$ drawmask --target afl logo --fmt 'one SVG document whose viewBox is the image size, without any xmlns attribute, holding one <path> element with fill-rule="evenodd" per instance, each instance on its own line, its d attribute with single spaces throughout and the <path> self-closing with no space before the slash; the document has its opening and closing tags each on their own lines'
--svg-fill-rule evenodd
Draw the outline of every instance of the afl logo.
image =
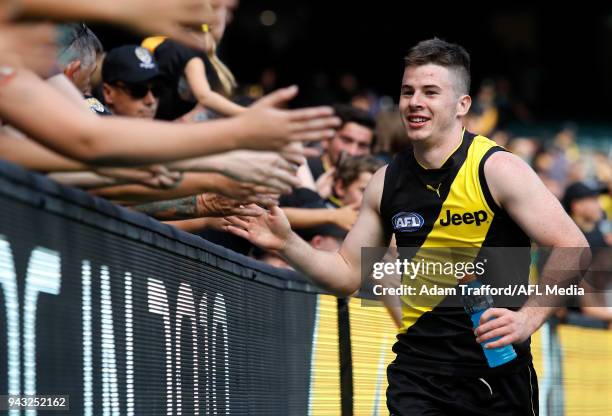
<svg viewBox="0 0 612 416">
<path fill-rule="evenodd" d="M 395 231 L 402 232 L 414 232 L 420 229 L 424 224 L 424 220 L 422 216 L 417 213 L 409 212 L 411 213 L 401 212 L 392 217 L 392 224 Z"/>
</svg>

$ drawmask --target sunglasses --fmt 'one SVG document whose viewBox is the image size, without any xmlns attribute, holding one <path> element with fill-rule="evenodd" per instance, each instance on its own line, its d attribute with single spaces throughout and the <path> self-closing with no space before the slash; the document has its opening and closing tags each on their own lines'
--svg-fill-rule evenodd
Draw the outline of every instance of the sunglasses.
<svg viewBox="0 0 612 416">
<path fill-rule="evenodd" d="M 134 83 L 129 83 L 121 82 L 114 85 L 122 89 L 128 93 L 132 97 L 136 99 L 141 99 L 145 97 L 150 91 L 155 97 L 159 97 L 161 93 L 162 89 L 162 85 L 158 82 Z"/>
</svg>

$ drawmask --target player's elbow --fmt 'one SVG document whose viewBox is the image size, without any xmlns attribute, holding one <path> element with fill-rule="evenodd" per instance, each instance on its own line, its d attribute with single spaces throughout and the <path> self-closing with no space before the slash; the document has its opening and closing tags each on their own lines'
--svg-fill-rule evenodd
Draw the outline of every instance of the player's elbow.
<svg viewBox="0 0 612 416">
<path fill-rule="evenodd" d="M 591 257 L 591 248 L 589 243 L 584 234 L 579 230 L 572 235 L 567 237 L 564 243 L 565 247 L 570 247 L 573 249 L 579 250 L 585 256 Z"/>
<path fill-rule="evenodd" d="M 576 243 L 575 247 L 578 247 L 590 249 L 590 245 L 587 240 L 583 233 L 578 233 L 580 234 L 576 236 L 575 245 Z"/>
<path fill-rule="evenodd" d="M 360 288 L 360 283 L 358 279 L 348 279 L 328 289 L 337 296 L 340 297 L 347 297 L 352 295 L 356 293 Z"/>
<path fill-rule="evenodd" d="M 580 270 L 587 270 L 593 258 L 592 250 L 585 236 L 581 231 L 577 230 L 578 231 L 570 235 L 567 235 L 563 243 L 560 248 L 566 251 L 565 254 L 570 258 L 575 258 L 579 263 Z"/>
</svg>

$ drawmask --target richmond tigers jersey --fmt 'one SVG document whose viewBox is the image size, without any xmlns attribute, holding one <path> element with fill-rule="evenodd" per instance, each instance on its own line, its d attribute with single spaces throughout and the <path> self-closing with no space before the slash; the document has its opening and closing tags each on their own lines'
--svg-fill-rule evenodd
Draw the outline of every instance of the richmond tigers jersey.
<svg viewBox="0 0 612 416">
<path fill-rule="evenodd" d="M 440 169 L 425 169 L 416 160 L 411 152 L 401 154 L 387 167 L 380 210 L 386 237 L 394 235 L 401 255 L 414 262 L 428 257 L 428 248 L 463 248 L 474 261 L 487 247 L 520 247 L 487 267 L 484 275 L 478 277 L 485 283 L 501 270 L 516 283 L 527 284 L 530 260 L 529 250 L 530 240 L 503 210 L 496 205 L 488 189 L 484 175 L 484 163 L 492 153 L 505 150 L 489 139 L 464 131 L 461 144 L 449 157 Z M 513 345 L 519 357 L 510 363 L 495 369 L 488 369 L 481 345 L 476 343 L 471 322 L 456 296 L 448 295 L 435 297 L 424 303 L 422 298 L 402 296 L 402 326 L 393 350 L 398 354 L 396 362 L 428 371 L 445 374 L 464 374 L 508 371 L 530 360 L 529 341 Z M 434 285 L 435 281 L 427 281 L 430 276 L 420 275 L 412 283 Z M 453 278 L 451 283 L 456 286 L 457 280 Z"/>
</svg>

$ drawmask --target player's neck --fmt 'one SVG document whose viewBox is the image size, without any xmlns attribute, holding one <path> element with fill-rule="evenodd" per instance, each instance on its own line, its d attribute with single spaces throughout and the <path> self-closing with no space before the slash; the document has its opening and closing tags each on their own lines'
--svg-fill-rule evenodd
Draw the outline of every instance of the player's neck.
<svg viewBox="0 0 612 416">
<path fill-rule="evenodd" d="M 414 143 L 413 147 L 414 155 L 418 163 L 425 169 L 439 169 L 461 144 L 462 142 L 464 129 L 462 125 L 458 124 L 444 134 L 437 137 L 432 137 L 424 141 Z"/>
</svg>

